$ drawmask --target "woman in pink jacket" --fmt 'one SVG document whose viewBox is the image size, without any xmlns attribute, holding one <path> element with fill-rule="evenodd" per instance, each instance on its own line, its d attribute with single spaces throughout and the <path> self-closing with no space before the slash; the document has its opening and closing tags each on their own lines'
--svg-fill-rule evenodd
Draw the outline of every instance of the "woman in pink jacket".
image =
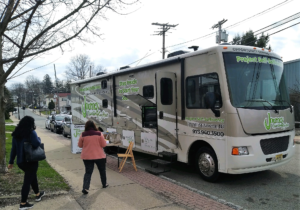
<svg viewBox="0 0 300 210">
<path fill-rule="evenodd" d="M 108 187 L 106 180 L 106 155 L 103 149 L 106 145 L 106 142 L 103 135 L 96 127 L 93 121 L 88 120 L 85 125 L 85 131 L 81 135 L 79 139 L 78 146 L 82 148 L 81 157 L 83 160 L 85 167 L 85 173 L 83 183 L 83 188 L 82 193 L 87 195 L 90 185 L 91 178 L 94 168 L 94 164 L 96 164 L 100 173 L 101 181 L 104 189 Z"/>
</svg>

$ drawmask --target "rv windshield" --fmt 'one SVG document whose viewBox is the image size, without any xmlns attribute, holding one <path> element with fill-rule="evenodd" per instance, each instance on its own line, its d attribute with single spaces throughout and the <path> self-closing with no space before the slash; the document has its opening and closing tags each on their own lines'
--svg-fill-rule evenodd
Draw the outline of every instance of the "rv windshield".
<svg viewBox="0 0 300 210">
<path fill-rule="evenodd" d="M 254 54 L 232 53 L 223 53 L 224 59 L 230 97 L 231 102 L 233 106 L 239 108 L 262 109 L 270 109 L 274 110 L 283 109 L 290 107 L 289 101 L 289 97 L 285 82 L 283 71 L 283 63 L 281 60 L 267 56 Z"/>
</svg>

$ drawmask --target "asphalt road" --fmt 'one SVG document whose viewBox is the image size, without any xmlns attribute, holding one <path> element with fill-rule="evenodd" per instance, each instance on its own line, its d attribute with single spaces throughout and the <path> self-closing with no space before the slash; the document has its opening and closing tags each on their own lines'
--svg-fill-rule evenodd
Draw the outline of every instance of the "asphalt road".
<svg viewBox="0 0 300 210">
<path fill-rule="evenodd" d="M 233 203 L 247 209 L 253 209 L 257 210 L 264 209 L 280 210 L 284 209 L 293 210 L 300 209 L 300 144 L 296 144 L 296 154 L 292 160 L 285 165 L 266 171 L 248 174 L 236 175 L 223 174 L 219 182 L 215 183 L 204 182 L 192 167 L 182 163 L 177 163 L 172 166 L 172 171 L 161 175 L 204 192 Z M 136 164 L 141 167 L 144 168 L 150 167 L 150 159 L 156 159 L 156 157 L 141 153 L 135 152 Z M 45 128 L 45 117 L 41 117 L 28 110 L 20 110 L 20 118 L 24 115 L 22 114 L 34 116 L 37 126 L 41 128 Z M 52 133 L 53 137 L 59 139 L 63 142 L 70 139 L 57 134 Z"/>
</svg>

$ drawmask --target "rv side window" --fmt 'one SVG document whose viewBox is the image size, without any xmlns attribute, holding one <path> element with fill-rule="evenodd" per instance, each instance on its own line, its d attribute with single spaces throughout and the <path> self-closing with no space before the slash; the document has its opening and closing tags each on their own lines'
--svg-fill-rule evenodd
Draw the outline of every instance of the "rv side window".
<svg viewBox="0 0 300 210">
<path fill-rule="evenodd" d="M 106 89 L 107 87 L 107 81 L 106 80 L 102 80 L 101 83 L 101 87 L 102 89 Z"/>
<path fill-rule="evenodd" d="M 172 99 L 173 93 L 172 80 L 169 78 L 161 78 L 160 84 L 161 88 L 161 103 L 164 105 L 171 105 L 173 101 L 173 97 Z"/>
<path fill-rule="evenodd" d="M 147 99 L 152 99 L 154 96 L 154 87 L 153 85 L 149 85 L 147 86 L 143 86 L 143 97 Z"/>
<path fill-rule="evenodd" d="M 214 92 L 217 98 L 216 104 L 215 108 L 218 109 L 223 106 L 222 105 L 222 101 L 218 76 L 216 73 L 210 73 L 212 74 L 207 74 L 203 75 L 188 77 L 186 80 L 186 107 L 191 109 L 195 108 L 202 109 L 207 109 L 207 108 L 204 101 L 205 94 L 208 92 Z"/>
<path fill-rule="evenodd" d="M 109 100 L 106 99 L 102 100 L 102 106 L 103 108 L 107 108 L 108 106 L 108 101 Z"/>
</svg>

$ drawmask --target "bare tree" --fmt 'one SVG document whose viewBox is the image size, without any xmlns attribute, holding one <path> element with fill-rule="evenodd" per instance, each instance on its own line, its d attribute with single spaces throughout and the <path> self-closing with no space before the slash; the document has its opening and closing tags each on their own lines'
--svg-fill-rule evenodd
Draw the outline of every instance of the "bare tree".
<svg viewBox="0 0 300 210">
<path fill-rule="evenodd" d="M 0 0 L 0 93 L 0 172 L 7 172 L 5 153 L 5 119 L 4 112 L 7 101 L 4 95 L 4 87 L 7 80 L 18 75 L 18 71 L 25 65 L 37 57 L 55 48 L 60 48 L 63 52 L 68 45 L 65 44 L 75 39 L 83 41 L 88 41 L 85 35 L 91 34 L 100 37 L 99 23 L 101 19 L 105 19 L 106 12 L 112 11 L 118 13 L 127 6 L 135 3 L 139 0 L 59 0 Z"/>
<path fill-rule="evenodd" d="M 80 54 L 72 57 L 70 62 L 67 67 L 67 69 L 65 72 L 66 75 L 68 79 L 73 80 L 77 80 L 84 79 L 88 77 L 89 77 L 90 71 L 90 70 L 94 70 L 94 65 L 89 56 L 84 54 Z"/>
<path fill-rule="evenodd" d="M 26 89 L 23 83 L 14 83 L 9 87 L 10 95 L 13 96 L 17 96 L 21 104 L 23 102 L 24 104 L 25 98 L 23 93 L 27 90 Z"/>
</svg>

